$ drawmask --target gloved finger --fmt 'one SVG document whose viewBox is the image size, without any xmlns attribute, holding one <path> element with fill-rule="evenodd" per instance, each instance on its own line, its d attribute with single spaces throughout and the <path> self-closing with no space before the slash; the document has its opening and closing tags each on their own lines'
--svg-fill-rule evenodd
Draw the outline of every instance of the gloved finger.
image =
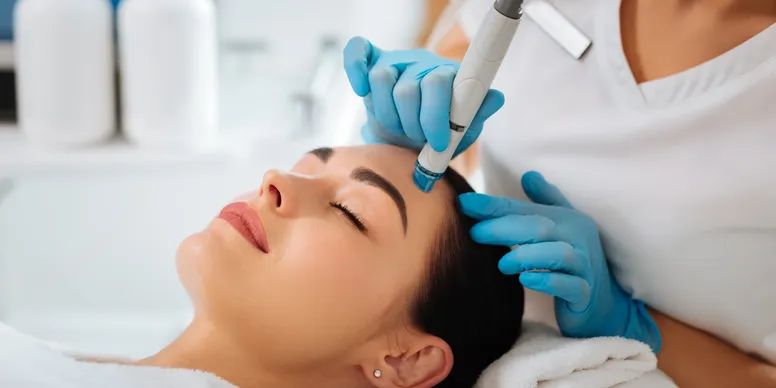
<svg viewBox="0 0 776 388">
<path fill-rule="evenodd" d="M 365 123 L 362 127 L 362 137 L 366 144 L 390 144 L 389 139 L 389 133 L 377 120 L 375 116 L 373 98 L 371 93 L 364 97 L 363 101 L 367 118 Z"/>
<path fill-rule="evenodd" d="M 461 140 L 453 156 L 454 157 L 468 149 L 479 137 L 483 129 L 484 122 L 499 110 L 504 104 L 504 95 L 499 91 L 492 89 L 486 94 L 484 101 Z"/>
<path fill-rule="evenodd" d="M 470 235 L 474 241 L 480 244 L 511 246 L 522 244 L 527 244 L 550 241 L 554 239 L 556 234 L 556 226 L 555 222 L 546 217 L 538 215 L 513 215 L 515 214 L 482 221 L 473 226 L 470 231 Z"/>
<path fill-rule="evenodd" d="M 374 116 L 374 104 L 372 95 L 371 93 L 369 94 L 363 98 L 363 102 L 365 107 L 366 112 L 371 115 Z"/>
<path fill-rule="evenodd" d="M 472 123 L 482 123 L 484 122 L 502 108 L 505 102 L 505 98 L 502 92 L 491 88 L 487 93 L 478 111 L 473 118 Z"/>
<path fill-rule="evenodd" d="M 343 51 L 344 63 L 344 67 L 350 84 L 355 93 L 361 97 L 365 97 L 370 91 L 368 75 L 371 68 L 377 61 L 381 54 L 381 50 L 373 45 L 366 39 L 362 37 L 355 37 L 350 39 Z"/>
<path fill-rule="evenodd" d="M 573 209 L 573 207 L 570 203 L 555 185 L 548 183 L 541 174 L 535 171 L 529 171 L 522 176 L 521 183 L 525 193 L 532 201 L 544 205 L 566 207 L 564 208 Z"/>
<path fill-rule="evenodd" d="M 423 75 L 420 82 L 422 95 L 421 99 L 420 122 L 429 145 L 437 152 L 443 152 L 447 147 L 450 140 L 450 108 L 452 96 L 452 86 L 457 70 L 454 66 L 443 65 L 434 68 Z"/>
<path fill-rule="evenodd" d="M 520 274 L 519 279 L 523 286 L 532 290 L 565 300 L 569 304 L 575 306 L 579 306 L 581 310 L 589 305 L 591 296 L 591 289 L 589 283 L 580 277 L 561 273 L 545 272 L 525 272 Z"/>
<path fill-rule="evenodd" d="M 401 136 L 388 132 L 377 132 L 374 127 L 368 123 L 361 126 L 361 134 L 365 144 L 389 144 L 409 149 L 420 150 L 424 144 L 414 142 L 406 136 Z"/>
<path fill-rule="evenodd" d="M 400 76 L 393 90 L 393 97 L 403 131 L 410 138 L 414 141 L 425 143 L 426 139 L 422 129 L 420 121 L 421 99 L 421 91 L 420 82 L 410 73 L 405 73 Z"/>
<path fill-rule="evenodd" d="M 386 144 L 386 142 L 376 135 L 373 130 L 369 125 L 370 124 L 365 123 L 361 128 L 361 133 L 364 143 L 368 145 L 373 144 Z"/>
<path fill-rule="evenodd" d="M 532 244 L 520 245 L 502 257 L 498 263 L 498 267 L 501 272 L 507 275 L 512 275 L 521 272 L 540 270 L 545 270 L 565 273 L 586 278 L 586 275 L 590 272 L 588 263 L 584 255 L 569 244 L 561 241 L 562 242 L 544 242 Z"/>
<path fill-rule="evenodd" d="M 459 195 L 458 200 L 464 214 L 480 221 L 504 216 L 513 214 L 524 215 L 535 214 L 542 215 L 546 215 L 546 209 L 541 205 L 525 201 L 515 200 L 472 192 Z"/>
<path fill-rule="evenodd" d="M 375 116 L 380 124 L 388 130 L 398 133 L 402 133 L 401 122 L 393 98 L 393 91 L 400 74 L 398 70 L 392 66 L 386 65 L 384 66 L 375 66 L 369 73 L 369 80 Z"/>
<path fill-rule="evenodd" d="M 367 108 L 367 117 L 366 124 L 361 127 L 361 134 L 363 139 L 366 144 L 390 144 L 405 148 L 419 150 L 424 146 L 425 142 L 415 142 L 403 134 L 399 134 L 386 130 L 377 120 L 374 115 L 374 112 Z M 371 95 L 365 98 L 365 105 L 371 97 Z"/>
<path fill-rule="evenodd" d="M 453 158 L 464 152 L 474 144 L 478 138 L 482 131 L 483 127 L 482 123 L 477 124 L 475 123 L 467 129 L 462 138 L 456 150 L 453 155 Z"/>
</svg>

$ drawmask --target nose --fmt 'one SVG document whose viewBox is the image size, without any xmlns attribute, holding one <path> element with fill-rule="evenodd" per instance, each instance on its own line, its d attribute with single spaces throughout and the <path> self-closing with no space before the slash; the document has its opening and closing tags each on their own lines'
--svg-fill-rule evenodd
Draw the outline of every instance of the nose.
<svg viewBox="0 0 776 388">
<path fill-rule="evenodd" d="M 295 186 L 294 179 L 290 174 L 281 172 L 277 170 L 269 170 L 264 175 L 262 184 L 259 190 L 259 199 L 262 205 L 282 215 L 291 215 L 299 202 L 297 193 L 299 190 Z"/>
</svg>

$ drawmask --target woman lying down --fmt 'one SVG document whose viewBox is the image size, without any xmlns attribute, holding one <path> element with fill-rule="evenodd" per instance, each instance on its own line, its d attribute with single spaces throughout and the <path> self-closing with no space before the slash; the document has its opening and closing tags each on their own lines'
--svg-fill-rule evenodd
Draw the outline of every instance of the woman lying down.
<svg viewBox="0 0 776 388">
<path fill-rule="evenodd" d="M 332 149 L 317 149 L 303 156 L 289 172 L 267 171 L 258 191 L 229 205 L 202 231 L 182 241 L 177 254 L 178 275 L 194 303 L 195 318 L 179 338 L 154 356 L 126 365 L 69 360 L 74 367 L 90 364 L 89 375 L 52 368 L 30 374 L 19 352 L 10 360 L 1 360 L 0 385 L 17 387 L 122 386 L 119 382 L 134 381 L 133 386 L 181 386 L 180 382 L 208 381 L 209 387 L 307 388 L 408 387 L 472 387 L 482 371 L 511 348 L 520 335 L 524 294 L 517 277 L 502 276 L 496 264 L 507 248 L 474 244 L 467 233 L 474 222 L 457 210 L 456 195 L 473 190 L 454 170 L 427 195 L 414 187 L 410 173 L 418 154 L 401 148 L 379 145 Z M 170 368 L 169 382 L 159 379 L 159 368 Z"/>
</svg>

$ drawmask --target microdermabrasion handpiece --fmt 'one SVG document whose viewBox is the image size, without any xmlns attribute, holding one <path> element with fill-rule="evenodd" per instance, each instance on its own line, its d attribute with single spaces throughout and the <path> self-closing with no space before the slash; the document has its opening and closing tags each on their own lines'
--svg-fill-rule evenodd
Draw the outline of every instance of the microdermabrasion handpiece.
<svg viewBox="0 0 776 388">
<path fill-rule="evenodd" d="M 416 163 L 413 178 L 416 185 L 425 192 L 431 191 L 435 182 L 443 177 L 455 151 L 481 105 L 509 48 L 520 21 L 522 0 L 497 0 L 489 11 L 466 52 L 454 81 L 450 114 L 450 140 L 444 152 L 435 152 L 428 143 L 423 148 Z"/>
</svg>

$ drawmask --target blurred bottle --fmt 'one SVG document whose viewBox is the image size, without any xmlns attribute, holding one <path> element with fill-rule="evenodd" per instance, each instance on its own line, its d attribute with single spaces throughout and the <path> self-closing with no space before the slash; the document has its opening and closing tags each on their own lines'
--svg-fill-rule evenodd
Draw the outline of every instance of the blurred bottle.
<svg viewBox="0 0 776 388">
<path fill-rule="evenodd" d="M 116 131 L 115 102 L 113 22 L 111 4 L 106 0 L 20 0 L 15 7 L 14 18 L 14 45 L 17 79 L 18 118 L 20 126 L 29 140 L 35 143 L 52 146 L 80 146 L 102 142 Z"/>
<path fill-rule="evenodd" d="M 143 147 L 162 148 L 205 149 L 215 145 L 218 122 L 217 57 L 217 36 L 215 6 L 211 0 L 122 0 L 119 6 L 118 15 L 119 51 L 121 80 L 123 132 L 131 141 Z"/>
</svg>

